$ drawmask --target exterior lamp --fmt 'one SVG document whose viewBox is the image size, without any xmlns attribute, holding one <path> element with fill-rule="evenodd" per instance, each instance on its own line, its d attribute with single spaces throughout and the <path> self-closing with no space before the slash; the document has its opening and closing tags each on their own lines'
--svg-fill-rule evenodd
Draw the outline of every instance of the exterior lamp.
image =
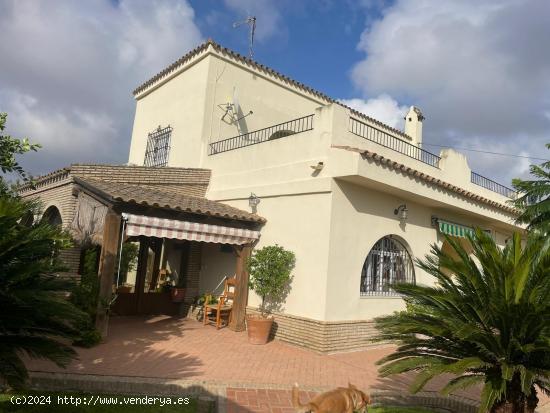
<svg viewBox="0 0 550 413">
<path fill-rule="evenodd" d="M 256 213 L 257 211 L 257 206 L 260 202 L 260 198 L 258 197 L 253 193 L 251 193 L 249 197 L 249 205 L 252 210 L 252 213 Z"/>
<path fill-rule="evenodd" d="M 394 215 L 397 215 L 401 221 L 406 221 L 408 217 L 408 210 L 405 204 L 403 204 L 398 207 L 398 208 L 394 210 Z"/>
</svg>

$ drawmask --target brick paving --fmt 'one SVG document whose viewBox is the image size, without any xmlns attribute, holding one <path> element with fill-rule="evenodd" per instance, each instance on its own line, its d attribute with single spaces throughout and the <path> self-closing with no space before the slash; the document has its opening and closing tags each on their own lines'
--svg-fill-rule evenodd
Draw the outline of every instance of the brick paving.
<svg viewBox="0 0 550 413">
<path fill-rule="evenodd" d="M 226 391 L 226 413 L 295 413 L 291 403 L 291 392 L 287 390 L 259 389 L 254 389 L 236 388 L 228 387 Z M 300 391 L 302 401 L 308 400 L 318 394 L 317 392 L 310 392 Z"/>
<path fill-rule="evenodd" d="M 396 376 L 389 379 L 379 379 L 375 362 L 394 349 L 389 346 L 354 352 L 329 355 L 320 354 L 275 340 L 262 347 L 248 344 L 246 332 L 236 333 L 228 329 L 217 330 L 194 320 L 165 317 L 113 317 L 110 321 L 107 341 L 91 349 L 78 349 L 79 359 L 63 370 L 46 361 L 33 361 L 27 363 L 32 372 L 54 372 L 87 375 L 182 380 L 226 386 L 226 413 L 284 413 L 292 411 L 290 401 L 290 389 L 296 381 L 303 390 L 302 401 L 308 400 L 317 392 L 351 383 L 368 392 L 381 391 L 404 393 L 412 377 L 404 375 Z M 455 393 L 459 397 L 477 400 L 479 392 L 475 389 Z M 428 392 L 440 389 L 441 382 L 436 381 L 427 387 Z"/>
<path fill-rule="evenodd" d="M 31 366 L 34 370 L 117 376 L 150 377 L 176 379 L 190 379 L 257 384 L 290 385 L 297 381 L 301 386 L 326 388 L 347 385 L 348 381 L 367 388 L 377 380 L 375 361 L 389 352 L 388 347 L 361 352 L 364 356 L 359 358 L 357 352 L 330 356 L 320 354 L 275 340 L 262 346 L 248 344 L 246 332 L 236 333 L 226 328 L 220 330 L 189 319 L 175 319 L 167 317 L 142 318 L 132 317 L 113 317 L 110 322 L 108 338 L 106 342 L 90 349 L 78 349 L 80 359 L 71 364 L 64 370 L 44 361 L 33 362 Z"/>
</svg>

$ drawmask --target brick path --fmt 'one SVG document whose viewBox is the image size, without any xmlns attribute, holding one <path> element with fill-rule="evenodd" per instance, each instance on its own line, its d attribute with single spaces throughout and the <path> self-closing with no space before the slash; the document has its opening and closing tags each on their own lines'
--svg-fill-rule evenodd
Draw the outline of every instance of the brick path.
<svg viewBox="0 0 550 413">
<path fill-rule="evenodd" d="M 227 402 L 226 403 L 226 413 L 295 413 L 291 403 L 291 392 L 287 390 L 257 389 L 252 389 L 234 388 L 228 387 L 226 391 Z M 307 392 L 301 391 L 300 394 L 302 402 L 310 399 L 315 396 L 318 392 Z"/>
<path fill-rule="evenodd" d="M 379 379 L 375 362 L 392 351 L 391 347 L 375 348 L 364 351 L 327 355 L 319 354 L 275 340 L 262 347 L 248 344 L 246 332 L 236 333 L 227 329 L 217 330 L 194 320 L 165 317 L 117 317 L 110 320 L 108 340 L 92 349 L 78 349 L 79 360 L 71 363 L 65 371 L 46 361 L 34 361 L 27 363 L 31 371 L 42 372 L 58 372 L 85 375 L 184 380 L 227 387 L 227 413 L 261 412 L 284 413 L 290 408 L 290 389 L 296 381 L 302 390 L 322 391 L 340 386 L 347 386 L 349 381 L 368 392 L 381 390 L 397 393 L 405 393 L 412 377 L 404 375 L 396 376 L 390 379 Z M 459 397 L 477 399 L 478 391 L 472 389 L 455 393 Z M 441 386 L 441 380 L 427 386 L 427 391 L 437 391 Z M 308 400 L 313 394 L 302 393 L 303 401 Z"/>
<path fill-rule="evenodd" d="M 375 361 L 392 350 L 388 348 L 334 355 L 323 355 L 275 340 L 262 346 L 248 344 L 246 332 L 236 333 L 226 328 L 219 330 L 212 326 L 205 326 L 196 321 L 159 317 L 146 319 L 134 317 L 111 318 L 108 338 L 106 342 L 90 349 L 78 349 L 80 360 L 73 362 L 65 371 L 45 361 L 32 362 L 32 370 L 102 375 L 207 380 L 228 383 L 243 383 L 273 385 L 282 385 L 287 389 L 296 381 L 303 387 L 330 388 L 347 385 L 348 381 L 367 389 L 377 381 Z"/>
</svg>

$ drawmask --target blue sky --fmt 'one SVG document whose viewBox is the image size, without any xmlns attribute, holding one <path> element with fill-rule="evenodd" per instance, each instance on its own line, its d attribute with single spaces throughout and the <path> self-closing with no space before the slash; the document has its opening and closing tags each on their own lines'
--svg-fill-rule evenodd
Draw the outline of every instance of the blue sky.
<svg viewBox="0 0 550 413">
<path fill-rule="evenodd" d="M 278 31 L 266 37 L 262 36 L 264 21 L 258 19 L 255 52 L 255 59 L 277 70 L 332 96 L 343 98 L 352 98 L 357 96 L 357 91 L 350 78 L 350 69 L 363 55 L 357 48 L 357 43 L 365 27 L 367 20 L 379 15 L 381 9 L 377 7 L 366 9 L 351 2 L 341 1 L 326 2 L 320 7 L 318 2 L 309 0 L 301 2 L 299 7 L 290 7 L 291 2 L 283 1 L 285 6 L 281 12 L 282 16 L 276 20 Z M 215 0 L 195 0 L 190 2 L 197 14 L 199 26 L 203 34 L 242 54 L 248 54 L 248 28 L 244 26 L 236 29 L 232 27 L 233 22 L 243 20 L 247 15 L 246 11 L 240 12 L 228 7 L 220 7 L 220 2 Z"/>
<path fill-rule="evenodd" d="M 425 148 L 437 154 L 443 145 L 474 150 L 466 151 L 471 169 L 508 185 L 513 177 L 527 177 L 532 160 L 484 153 L 490 152 L 550 158 L 544 144 L 550 141 L 550 56 L 547 42 L 550 37 L 550 2 L 542 0 L 267 0 L 88 0 L 82 3 L 71 0 L 0 0 L 0 25 L 2 32 L 0 51 L 0 111 L 8 111 L 8 132 L 16 136 L 28 136 L 45 147 L 37 153 L 23 156 L 22 164 L 33 174 L 42 174 L 75 162 L 125 163 L 128 155 L 135 105 L 130 91 L 209 37 L 242 54 L 249 52 L 247 27 L 233 29 L 232 23 L 245 18 L 249 12 L 258 18 L 254 59 L 399 129 L 408 106 L 419 106 L 426 117 L 424 124 Z"/>
</svg>

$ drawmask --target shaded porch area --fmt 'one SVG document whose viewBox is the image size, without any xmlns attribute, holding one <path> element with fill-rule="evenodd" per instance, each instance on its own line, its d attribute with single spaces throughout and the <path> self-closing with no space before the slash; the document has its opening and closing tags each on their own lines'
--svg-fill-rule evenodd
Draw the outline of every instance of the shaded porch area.
<svg viewBox="0 0 550 413">
<path fill-rule="evenodd" d="M 98 260 L 92 274 L 97 273 L 99 285 L 96 326 L 104 338 L 108 333 L 109 316 L 154 315 L 185 315 L 202 293 L 219 294 L 225 278 L 233 278 L 233 285 L 229 327 L 236 332 L 244 330 L 245 309 L 248 297 L 248 276 L 245 263 L 260 235 L 259 228 L 266 220 L 256 215 L 208 199 L 126 184 L 75 177 L 77 199 L 76 214 L 71 227 L 74 237 L 84 246 L 94 249 Z"/>
</svg>

